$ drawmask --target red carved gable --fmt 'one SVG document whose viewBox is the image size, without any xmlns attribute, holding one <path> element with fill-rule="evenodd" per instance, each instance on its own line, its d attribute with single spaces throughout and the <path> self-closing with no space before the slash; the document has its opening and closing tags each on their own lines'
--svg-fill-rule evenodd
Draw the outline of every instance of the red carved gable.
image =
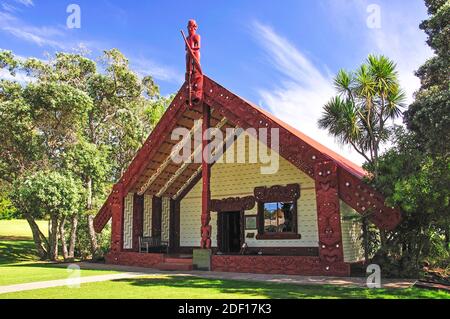
<svg viewBox="0 0 450 319">
<path fill-rule="evenodd" d="M 371 212 L 370 218 L 379 228 L 390 230 L 395 228 L 400 221 L 400 210 L 385 206 L 384 197 L 362 181 L 366 173 L 362 168 L 329 149 L 292 127 L 283 122 L 264 110 L 239 97 L 204 75 L 204 102 L 214 109 L 212 119 L 212 127 L 222 119 L 227 119 L 227 125 L 232 127 L 251 128 L 267 128 L 269 132 L 271 128 L 278 128 L 280 141 L 280 155 L 312 178 L 320 180 L 322 178 L 318 171 L 316 175 L 317 166 L 323 168 L 324 179 L 329 169 L 317 164 L 331 161 L 336 164 L 330 166 L 338 178 L 338 185 L 331 185 L 338 189 L 340 199 L 361 214 Z M 161 120 L 137 154 L 120 181 L 123 186 L 124 194 L 137 189 L 143 185 L 142 180 L 158 172 L 152 165 L 157 166 L 161 161 L 156 160 L 163 146 L 171 132 L 182 121 L 187 121 L 182 117 L 190 112 L 191 126 L 195 117 L 195 110 L 189 109 L 185 102 L 188 90 L 186 84 L 184 84 Z M 167 189 L 166 195 L 172 197 L 185 186 L 198 171 L 198 164 L 193 164 L 174 182 L 172 187 Z M 111 217 L 111 202 L 114 196 L 110 196 L 96 217 L 94 223 L 96 232 L 101 231 Z M 160 178 L 154 181 L 151 191 L 161 189 L 167 181 L 179 167 L 175 166 L 160 174 Z M 270 146 L 270 133 L 268 143 Z"/>
</svg>

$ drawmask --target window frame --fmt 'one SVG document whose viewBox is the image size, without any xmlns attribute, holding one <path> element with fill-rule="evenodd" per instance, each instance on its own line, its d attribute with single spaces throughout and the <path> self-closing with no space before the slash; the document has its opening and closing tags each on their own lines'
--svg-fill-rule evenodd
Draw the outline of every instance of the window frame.
<svg viewBox="0 0 450 319">
<path fill-rule="evenodd" d="M 300 197 L 300 184 L 291 184 L 286 186 L 273 186 L 269 188 L 263 187 L 255 188 L 255 195 L 257 202 L 257 227 L 258 233 L 256 237 L 257 240 L 275 240 L 279 239 L 286 240 L 290 240 L 301 239 L 301 234 L 298 233 L 298 200 Z M 277 202 L 293 202 L 292 215 L 293 228 L 292 232 L 265 232 L 264 205 L 268 203 L 274 203 Z"/>
</svg>

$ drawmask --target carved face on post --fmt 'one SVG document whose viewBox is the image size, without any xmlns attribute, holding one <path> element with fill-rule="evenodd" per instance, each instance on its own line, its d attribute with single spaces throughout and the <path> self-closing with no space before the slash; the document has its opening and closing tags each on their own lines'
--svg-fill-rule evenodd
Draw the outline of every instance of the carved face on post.
<svg viewBox="0 0 450 319">
<path fill-rule="evenodd" d="M 198 28 L 198 26 L 195 20 L 191 19 L 192 20 L 189 20 L 187 28 L 188 28 L 188 32 L 190 36 L 195 35 L 196 32 Z"/>
</svg>

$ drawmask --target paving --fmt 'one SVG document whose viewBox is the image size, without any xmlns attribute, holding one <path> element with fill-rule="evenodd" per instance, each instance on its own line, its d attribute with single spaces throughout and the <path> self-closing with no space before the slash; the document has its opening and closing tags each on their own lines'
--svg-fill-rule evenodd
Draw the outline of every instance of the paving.
<svg viewBox="0 0 450 319">
<path fill-rule="evenodd" d="M 139 267 L 125 266 L 82 262 L 77 264 L 82 269 L 113 270 L 124 272 L 117 274 L 104 275 L 83 277 L 79 278 L 79 284 L 107 281 L 148 276 L 155 276 L 166 275 L 184 277 L 196 277 L 213 279 L 236 280 L 252 281 L 259 282 L 284 283 L 302 285 L 336 285 L 346 287 L 366 287 L 366 278 L 360 277 L 336 277 L 304 276 L 284 275 L 219 272 L 197 271 L 180 272 L 168 271 Z M 75 283 L 63 278 L 62 280 L 56 280 L 21 284 L 6 286 L 0 286 L 0 294 L 30 290 L 41 289 L 62 286 L 72 285 Z M 384 279 L 382 282 L 382 288 L 393 288 L 402 289 L 412 287 L 416 281 L 411 279 Z M 68 265 L 60 264 L 60 268 Z"/>
</svg>

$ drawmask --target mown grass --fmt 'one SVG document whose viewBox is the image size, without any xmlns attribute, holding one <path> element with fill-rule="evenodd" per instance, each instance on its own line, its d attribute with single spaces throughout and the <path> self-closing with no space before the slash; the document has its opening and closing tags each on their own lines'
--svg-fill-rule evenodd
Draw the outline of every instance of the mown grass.
<svg viewBox="0 0 450 319">
<path fill-rule="evenodd" d="M 450 294 L 444 292 L 424 290 L 412 288 L 406 289 L 368 289 L 332 286 L 304 286 L 289 284 L 267 283 L 244 281 L 229 280 L 207 279 L 192 277 L 166 276 L 152 276 L 93 283 L 82 284 L 80 288 L 59 287 L 0 295 L 4 299 L 119 299 L 239 299 L 243 298 L 250 299 L 321 299 L 325 298 L 338 299 L 414 299 L 431 298 L 450 299 Z"/>
<path fill-rule="evenodd" d="M 0 240 L 32 240 L 32 235 L 31 230 L 26 220 L 0 220 Z M 37 221 L 38 226 L 44 235 L 48 234 L 48 221 Z"/>
<path fill-rule="evenodd" d="M 63 279 L 67 278 L 71 274 L 64 265 L 47 263 L 39 261 L 28 223 L 24 220 L 0 220 L 0 286 L 19 284 L 23 283 Z M 81 269 L 80 276 L 88 276 L 120 273 L 116 271 Z M 48 225 L 46 221 L 38 221 L 41 231 L 46 234 Z"/>
<path fill-rule="evenodd" d="M 193 277 L 170 276 L 152 276 L 83 284 L 78 289 L 70 288 L 66 286 L 4 294 L 0 294 L 0 299 L 128 299 L 140 299 L 144 298 L 159 299 L 227 299 L 254 298 L 258 299 L 273 298 L 331 298 L 335 299 L 352 298 L 408 299 L 433 298 L 450 299 L 450 294 L 444 292 L 424 290 L 415 288 L 403 289 L 368 289 L 333 286 L 302 286 L 298 285 L 229 280 L 208 279 Z M 35 252 L 34 244 L 26 221 L 0 221 L 0 286 L 31 282 L 64 279 L 70 274 L 64 266 L 39 262 Z M 115 273 L 114 271 L 108 271 L 83 269 L 80 276 L 88 276 Z M 41 222 L 43 231 L 46 231 L 46 222 Z"/>
</svg>

